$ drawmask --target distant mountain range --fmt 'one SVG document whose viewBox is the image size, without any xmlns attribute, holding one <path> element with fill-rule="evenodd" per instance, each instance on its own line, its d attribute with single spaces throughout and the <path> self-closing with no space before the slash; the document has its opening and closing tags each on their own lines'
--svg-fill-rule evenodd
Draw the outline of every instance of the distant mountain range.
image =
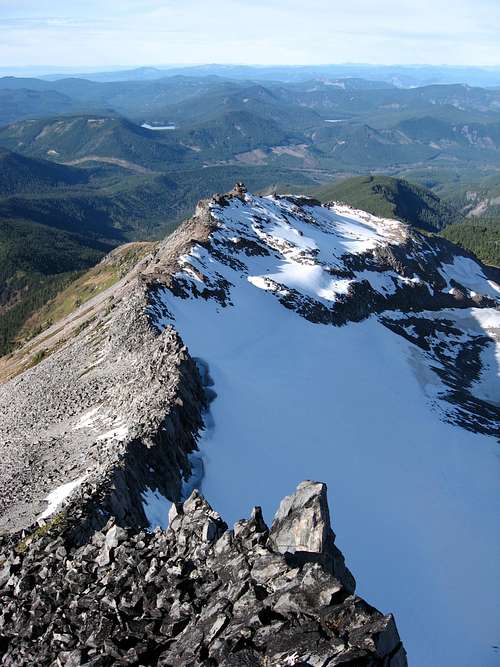
<svg viewBox="0 0 500 667">
<path fill-rule="evenodd" d="M 184 76 L 221 76 L 234 79 L 255 79 L 265 81 L 303 81 L 316 78 L 336 79 L 361 78 L 371 81 L 378 81 L 401 87 L 409 87 L 433 84 L 462 83 L 480 86 L 500 86 L 500 67 L 481 67 L 414 65 L 391 65 L 347 64 L 295 66 L 258 66 L 215 64 L 188 66 L 149 66 L 130 69 L 121 68 L 110 71 L 84 71 L 68 68 L 59 72 L 53 68 L 34 67 L 30 68 L 1 68 L 3 73 L 18 76 L 35 75 L 46 80 L 58 80 L 69 76 L 104 82 L 131 80 L 152 80 L 180 74 Z"/>
<path fill-rule="evenodd" d="M 0 78 L 0 122 L 11 126 L 0 130 L 0 145 L 33 156 L 57 160 L 72 160 L 93 155 L 125 159 L 148 168 L 171 169 L 173 164 L 208 165 L 234 160 L 252 163 L 333 170 L 354 168 L 358 170 L 396 168 L 425 161 L 500 165 L 500 91 L 457 85 L 402 89 L 355 79 L 339 80 L 335 82 L 313 81 L 288 84 L 225 80 L 217 77 L 195 78 L 177 76 L 154 81 L 132 81 L 101 83 L 78 79 L 67 79 L 51 82 L 34 79 Z"/>
</svg>

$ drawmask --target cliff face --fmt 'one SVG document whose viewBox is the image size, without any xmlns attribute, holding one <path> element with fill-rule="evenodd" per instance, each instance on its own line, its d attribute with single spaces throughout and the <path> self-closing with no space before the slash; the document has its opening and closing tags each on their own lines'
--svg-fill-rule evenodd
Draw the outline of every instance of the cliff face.
<svg viewBox="0 0 500 667">
<path fill-rule="evenodd" d="M 0 570 L 0 653 L 5 666 L 36 665 L 89 666 L 141 665 L 225 667 L 302 665 L 312 667 L 331 665 L 406 667 L 406 657 L 392 616 L 385 616 L 354 594 L 355 582 L 333 540 L 324 484 L 304 481 L 293 495 L 284 499 L 269 530 L 258 507 L 253 509 L 251 519 L 239 521 L 231 532 L 221 518 L 195 490 L 186 502 L 172 507 L 168 532 L 128 532 L 110 521 L 103 531 L 95 533 L 90 543 L 77 549 L 69 544 L 64 527 L 55 527 L 23 551 L 9 555 Z"/>
</svg>

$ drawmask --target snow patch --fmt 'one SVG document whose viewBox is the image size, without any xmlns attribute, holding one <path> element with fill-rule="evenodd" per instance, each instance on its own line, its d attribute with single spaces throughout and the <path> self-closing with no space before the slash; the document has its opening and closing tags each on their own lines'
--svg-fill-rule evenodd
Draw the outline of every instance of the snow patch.
<svg viewBox="0 0 500 667">
<path fill-rule="evenodd" d="M 143 504 L 143 509 L 149 524 L 150 529 L 153 530 L 158 527 L 162 529 L 167 529 L 169 523 L 168 516 L 172 503 L 157 490 L 156 491 L 148 487 L 142 492 Z"/>
<path fill-rule="evenodd" d="M 500 298 L 500 286 L 493 281 L 487 279 L 480 265 L 470 258 L 462 256 L 456 256 L 452 264 L 442 264 L 441 275 L 448 281 L 447 288 L 450 294 L 452 291 L 449 280 L 453 280 L 473 292 L 494 298 Z"/>
<path fill-rule="evenodd" d="M 496 405 L 500 405 L 500 311 L 493 309 L 474 309 L 473 314 L 474 318 L 479 324 L 486 334 L 492 337 L 492 342 L 485 347 L 481 354 L 481 359 L 482 367 L 479 380 L 473 384 L 471 391 L 476 397 Z"/>
<path fill-rule="evenodd" d="M 375 291 L 385 295 L 396 293 L 396 285 L 399 277 L 393 272 L 378 272 L 365 270 L 356 273 L 356 278 L 358 281 L 367 280 Z"/>
<path fill-rule="evenodd" d="M 48 502 L 48 507 L 38 518 L 39 520 L 46 519 L 54 514 L 57 510 L 70 495 L 77 488 L 84 482 L 87 476 L 83 476 L 75 480 L 64 484 L 56 488 L 56 489 L 49 493 L 45 500 Z"/>
<path fill-rule="evenodd" d="M 484 348 L 481 354 L 481 361 L 482 367 L 479 380 L 474 383 L 471 388 L 471 393 L 478 398 L 498 406 L 500 406 L 500 344 L 493 342 Z"/>
<path fill-rule="evenodd" d="M 85 428 L 89 428 L 99 419 L 99 415 L 100 405 L 81 416 L 78 422 L 74 427 L 74 430 Z"/>
<path fill-rule="evenodd" d="M 258 288 L 265 289 L 269 289 L 270 285 L 269 280 L 273 281 L 281 285 L 298 290 L 304 294 L 312 296 L 327 301 L 335 301 L 339 294 L 346 294 L 352 281 L 343 279 L 333 279 L 320 265 L 310 265 L 289 261 L 279 266 L 279 272 L 262 276 L 249 276 L 248 281 Z"/>
</svg>

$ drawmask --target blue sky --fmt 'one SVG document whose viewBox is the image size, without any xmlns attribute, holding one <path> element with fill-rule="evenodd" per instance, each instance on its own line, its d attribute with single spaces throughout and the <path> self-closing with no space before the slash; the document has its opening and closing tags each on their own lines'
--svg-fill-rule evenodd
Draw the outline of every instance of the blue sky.
<svg viewBox="0 0 500 667">
<path fill-rule="evenodd" d="M 273 0 L 50 0 L 0 0 L 0 67 L 39 65 L 90 67 L 202 63 L 303 64 L 362 62 L 386 64 L 422 63 L 468 65 L 500 65 L 500 0 Z"/>
</svg>

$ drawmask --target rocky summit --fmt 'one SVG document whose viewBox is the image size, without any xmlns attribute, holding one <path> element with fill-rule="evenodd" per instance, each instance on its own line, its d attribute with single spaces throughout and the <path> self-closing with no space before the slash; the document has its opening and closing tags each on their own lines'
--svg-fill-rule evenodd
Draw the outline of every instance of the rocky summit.
<svg viewBox="0 0 500 667">
<path fill-rule="evenodd" d="M 194 215 L 111 285 L 51 325 L 0 362 L 0 483 L 1 597 L 0 654 L 5 665 L 337 665 L 405 665 L 405 656 L 392 617 L 384 616 L 354 594 L 355 584 L 330 527 L 325 485 L 305 482 L 281 504 L 270 530 L 264 522 L 299 479 L 324 479 L 335 499 L 335 525 L 342 546 L 370 604 L 395 614 L 406 650 L 418 666 L 489 664 L 497 638 L 500 546 L 497 527 L 498 485 L 500 286 L 499 273 L 449 241 L 333 201 L 325 206 L 305 196 L 255 196 L 240 183 L 229 193 L 201 201 Z M 482 613 L 470 615 L 470 591 L 462 584 L 464 543 Z M 242 521 L 256 501 L 263 507 Z M 231 532 L 212 506 L 235 528 Z"/>
<path fill-rule="evenodd" d="M 392 616 L 381 614 L 354 593 L 355 583 L 335 542 L 330 524 L 325 484 L 306 481 L 282 502 L 270 528 L 265 524 L 260 508 L 255 506 L 250 519 L 237 522 L 232 531 L 196 490 L 183 504 L 172 505 L 168 531 L 140 532 L 122 529 L 111 519 L 102 531 L 96 532 L 89 543 L 79 547 L 69 544 L 64 526 L 55 526 L 28 544 L 17 544 L 3 562 L 0 571 L 0 648 L 3 666 L 13 667 L 21 665 L 82 666 L 140 665 L 185 666 L 299 666 L 322 667 L 326 665 L 404 667 L 408 663 Z"/>
</svg>

